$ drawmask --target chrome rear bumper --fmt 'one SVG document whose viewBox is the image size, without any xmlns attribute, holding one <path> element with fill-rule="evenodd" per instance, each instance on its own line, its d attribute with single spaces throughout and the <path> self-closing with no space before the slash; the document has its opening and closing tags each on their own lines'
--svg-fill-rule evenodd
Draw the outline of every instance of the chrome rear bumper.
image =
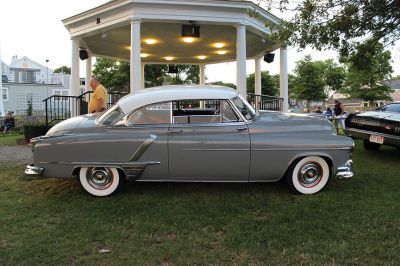
<svg viewBox="0 0 400 266">
<path fill-rule="evenodd" d="M 43 172 L 43 168 L 41 167 L 34 166 L 32 163 L 31 165 L 27 165 L 24 172 L 26 174 L 24 175 L 33 176 L 41 176 Z"/>
<path fill-rule="evenodd" d="M 343 180 L 347 180 L 352 179 L 353 175 L 354 175 L 353 170 L 353 162 L 350 158 L 342 167 L 338 167 L 336 171 L 336 179 Z"/>
</svg>

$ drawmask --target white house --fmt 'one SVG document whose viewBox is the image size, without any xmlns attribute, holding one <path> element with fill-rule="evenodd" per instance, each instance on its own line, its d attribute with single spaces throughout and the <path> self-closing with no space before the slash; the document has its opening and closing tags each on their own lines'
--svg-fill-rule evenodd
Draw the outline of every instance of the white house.
<svg viewBox="0 0 400 266">
<path fill-rule="evenodd" d="M 32 60 L 25 56 L 18 59 L 17 56 L 13 56 L 10 65 L 2 62 L 1 73 L 2 71 L 2 91 L 1 95 L 5 113 L 6 112 L 12 112 L 17 115 L 22 115 L 26 114 L 28 107 L 28 102 L 32 102 L 33 113 L 37 115 L 44 115 L 45 111 L 45 105 L 43 100 L 53 95 L 68 95 L 69 89 L 69 82 L 70 76 L 61 74 L 53 73 L 53 70 Z"/>
</svg>

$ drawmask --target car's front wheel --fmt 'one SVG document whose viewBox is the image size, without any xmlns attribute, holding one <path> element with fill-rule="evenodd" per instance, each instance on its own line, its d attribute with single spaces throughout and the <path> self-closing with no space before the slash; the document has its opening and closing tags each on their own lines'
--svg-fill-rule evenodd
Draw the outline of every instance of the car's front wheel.
<svg viewBox="0 0 400 266">
<path fill-rule="evenodd" d="M 330 168 L 327 162 L 324 158 L 317 156 L 308 156 L 294 162 L 288 170 L 286 178 L 289 185 L 296 191 L 302 194 L 313 194 L 318 192 L 324 188 L 328 181 L 330 176 Z"/>
<path fill-rule="evenodd" d="M 116 192 L 120 189 L 122 185 L 124 180 L 116 168 L 102 167 L 82 167 L 79 172 L 79 179 L 82 186 L 87 192 L 95 196 L 108 196 Z"/>
<path fill-rule="evenodd" d="M 382 144 L 370 142 L 369 140 L 363 140 L 363 145 L 366 150 L 370 150 L 374 151 L 379 150 L 379 149 L 381 145 Z"/>
</svg>

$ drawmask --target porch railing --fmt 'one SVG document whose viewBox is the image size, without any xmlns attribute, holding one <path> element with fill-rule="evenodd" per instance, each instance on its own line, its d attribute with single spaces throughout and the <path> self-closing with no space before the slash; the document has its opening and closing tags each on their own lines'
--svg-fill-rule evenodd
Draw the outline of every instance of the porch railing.
<svg viewBox="0 0 400 266">
<path fill-rule="evenodd" d="M 64 120 L 71 117 L 74 114 L 80 115 L 88 113 L 88 104 L 91 97 L 92 91 L 88 91 L 78 96 L 70 96 L 54 95 L 47 98 L 43 100 L 45 103 L 45 116 L 46 126 L 48 126 L 52 123 L 58 121 Z M 122 97 L 128 93 L 114 92 L 108 92 L 107 108 L 110 107 Z"/>
<path fill-rule="evenodd" d="M 283 98 L 281 98 L 273 96 L 261 95 L 249 93 L 248 95 L 247 93 L 247 99 L 250 104 L 257 110 L 263 110 L 278 111 L 282 111 L 283 102 Z"/>
</svg>

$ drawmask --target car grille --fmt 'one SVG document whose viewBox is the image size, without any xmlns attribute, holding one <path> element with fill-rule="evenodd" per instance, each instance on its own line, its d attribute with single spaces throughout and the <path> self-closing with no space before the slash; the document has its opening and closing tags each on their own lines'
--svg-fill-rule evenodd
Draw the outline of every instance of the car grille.
<svg viewBox="0 0 400 266">
<path fill-rule="evenodd" d="M 350 118 L 349 124 L 346 125 L 349 127 L 372 131 L 386 134 L 400 136 L 400 123 L 398 122 L 393 121 L 393 122 L 381 119 L 375 119 L 373 118 L 361 117 L 354 116 Z"/>
</svg>

